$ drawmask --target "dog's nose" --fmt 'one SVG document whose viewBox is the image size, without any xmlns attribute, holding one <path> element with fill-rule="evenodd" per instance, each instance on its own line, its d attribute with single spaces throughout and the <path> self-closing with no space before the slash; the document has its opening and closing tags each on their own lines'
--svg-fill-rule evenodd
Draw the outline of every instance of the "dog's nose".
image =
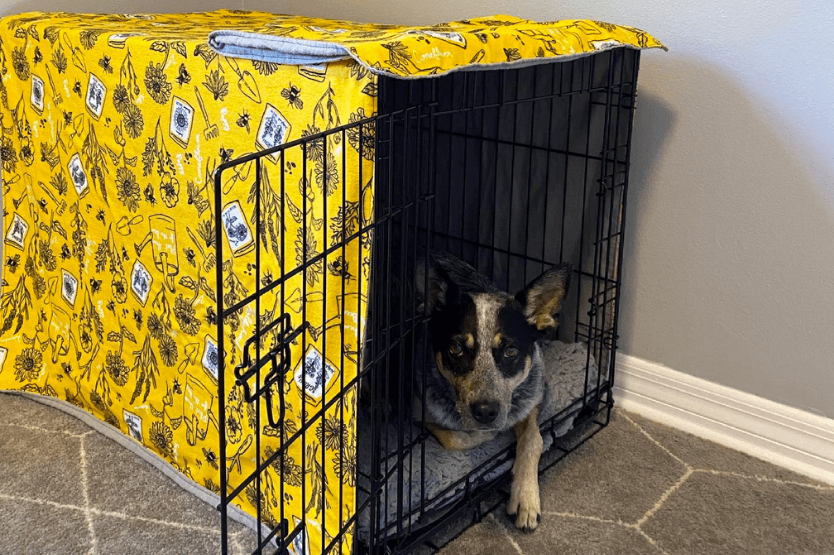
<svg viewBox="0 0 834 555">
<path fill-rule="evenodd" d="M 489 424 L 494 422 L 499 412 L 500 406 L 497 401 L 478 401 L 470 405 L 471 412 L 475 420 L 483 424 Z"/>
</svg>

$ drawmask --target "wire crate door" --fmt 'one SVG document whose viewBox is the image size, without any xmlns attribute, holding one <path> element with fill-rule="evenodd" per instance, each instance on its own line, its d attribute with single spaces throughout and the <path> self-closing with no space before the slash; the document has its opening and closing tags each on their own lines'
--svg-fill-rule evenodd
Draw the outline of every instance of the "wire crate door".
<svg viewBox="0 0 834 555">
<path fill-rule="evenodd" d="M 361 92 L 366 82 L 349 79 L 352 63 L 343 62 L 327 65 L 316 77 L 328 76 L 316 83 L 300 81 L 285 89 L 283 106 L 259 125 L 260 151 L 223 164 L 215 171 L 217 272 L 220 295 L 217 347 L 223 364 L 219 374 L 220 405 L 225 425 L 222 430 L 221 492 L 224 530 L 228 507 L 235 506 L 256 517 L 260 525 L 257 549 L 267 553 L 269 542 L 292 553 L 351 553 L 355 507 L 357 370 L 366 316 L 372 238 L 375 124 L 365 116 L 373 113 L 375 98 Z"/>
</svg>

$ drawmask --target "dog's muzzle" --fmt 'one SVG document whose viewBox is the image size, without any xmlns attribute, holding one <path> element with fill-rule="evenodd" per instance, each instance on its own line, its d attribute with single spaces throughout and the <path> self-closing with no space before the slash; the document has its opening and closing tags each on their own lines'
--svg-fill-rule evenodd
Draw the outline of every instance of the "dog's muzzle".
<svg viewBox="0 0 834 555">
<path fill-rule="evenodd" d="M 490 424 L 494 422 L 500 411 L 500 404 L 496 401 L 478 401 L 470 405 L 471 414 L 476 421 L 482 424 Z"/>
</svg>

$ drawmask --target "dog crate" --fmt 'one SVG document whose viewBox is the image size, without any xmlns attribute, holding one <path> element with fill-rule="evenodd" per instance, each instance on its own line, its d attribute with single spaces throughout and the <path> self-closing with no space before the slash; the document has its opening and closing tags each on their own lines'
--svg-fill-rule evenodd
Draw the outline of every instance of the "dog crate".
<svg viewBox="0 0 834 555">
<path fill-rule="evenodd" d="M 640 49 L 662 45 L 638 29 L 582 20 L 536 23 L 501 15 L 421 28 L 355 24 L 261 13 L 224 11 L 201 14 L 137 15 L 24 14 L 3 19 L 0 29 L 0 149 L 4 189 L 5 271 L 0 307 L 0 389 L 63 399 L 59 406 L 96 415 L 100 428 L 156 464 L 171 466 L 188 489 L 220 507 L 223 550 L 302 555 L 436 551 L 470 523 L 504 503 L 513 454 L 512 432 L 461 455 L 442 450 L 410 403 L 426 342 L 426 315 L 416 308 L 418 263 L 437 250 L 455 255 L 513 294 L 555 263 L 572 264 L 572 282 L 556 334 L 542 341 L 549 366 L 558 371 L 541 425 L 546 450 L 542 471 L 608 422 L 617 338 L 617 313 L 631 132 Z M 252 525 L 254 537 L 229 533 L 230 518 Z"/>
<path fill-rule="evenodd" d="M 352 350 L 360 368 L 355 380 L 337 382 L 315 409 L 301 415 L 300 426 L 287 434 L 279 450 L 304 449 L 314 435 L 333 442 L 333 453 L 302 461 L 301 474 L 350 458 L 357 488 L 355 512 L 327 506 L 325 490 L 338 491 L 340 483 L 321 483 L 302 492 L 321 523 L 329 510 L 338 515 L 339 531 L 333 535 L 301 518 L 289 523 L 278 506 L 269 528 L 247 551 L 310 553 L 309 540 L 314 533 L 322 553 L 404 553 L 419 548 L 434 551 L 505 501 L 513 447 L 508 446 L 464 476 L 429 495 L 424 481 L 414 480 L 415 468 L 431 463 L 425 453 L 432 436 L 411 412 L 395 410 L 408 404 L 407 388 L 390 386 L 408 381 L 415 356 L 413 341 L 424 340 L 427 318 L 415 309 L 414 267 L 434 249 L 452 253 L 494 280 L 500 288 L 514 293 L 555 263 L 570 262 L 574 268 L 571 288 L 562 308 L 558 338 L 584 344 L 585 392 L 542 424 L 543 435 L 580 427 L 583 440 L 554 441 L 541 466 L 542 472 L 608 422 L 618 334 L 617 304 L 620 296 L 622 249 L 631 137 L 640 51 L 618 48 L 567 61 L 516 68 L 458 72 L 430 79 L 405 80 L 381 76 L 378 80 L 378 114 L 222 166 L 214 176 L 218 192 L 225 175 L 239 164 L 269 156 L 308 160 L 313 150 L 325 156 L 329 145 L 355 141 L 359 155 L 374 159 L 375 197 L 363 195 L 355 206 L 339 198 L 340 208 L 359 215 L 339 220 L 340 229 L 315 228 L 302 223 L 302 236 L 312 235 L 327 248 L 303 261 L 286 263 L 271 286 L 221 312 L 225 318 L 273 306 L 282 317 L 279 345 L 256 348 L 246 377 L 267 384 L 290 371 L 289 343 L 296 342 L 307 353 L 306 331 L 326 329 L 329 322 L 287 309 L 280 284 L 291 277 L 339 264 L 347 244 L 356 239 L 369 250 L 361 265 L 321 274 L 326 292 L 338 294 L 346 281 L 365 273 L 370 278 L 368 288 L 357 293 L 367 300 L 368 319 L 355 319 L 363 343 Z M 223 497 L 228 505 L 251 483 L 261 492 L 266 479 L 256 470 Z M 346 419 L 342 397 L 360 389 L 357 423 Z M 287 164 L 278 164 L 275 176 L 269 178 L 280 197 L 290 185 Z M 270 217 L 261 209 L 254 223 L 255 253 L 265 248 L 259 241 Z M 260 454 L 259 471 L 282 465 L 280 453 Z M 264 282 L 259 260 L 249 269 L 253 283 Z M 221 370 L 221 401 L 232 374 Z M 252 343 L 276 328 L 263 325 L 252 338 Z M 265 377 L 253 377 L 259 364 L 271 372 Z M 343 308 L 338 322 L 353 321 Z M 349 426 L 356 438 L 340 437 Z M 223 229 L 217 225 L 217 243 L 221 245 Z M 272 399 L 265 403 L 277 407 L 284 401 Z M 594 360 L 600 371 L 589 377 Z M 371 176 L 357 176 L 364 187 Z M 231 452 L 220 456 L 224 468 Z M 221 492 L 232 489 L 224 479 Z M 218 207 L 229 201 L 218 195 Z M 263 410 L 255 415 L 262 427 Z M 221 320 L 218 337 L 226 333 Z"/>
</svg>

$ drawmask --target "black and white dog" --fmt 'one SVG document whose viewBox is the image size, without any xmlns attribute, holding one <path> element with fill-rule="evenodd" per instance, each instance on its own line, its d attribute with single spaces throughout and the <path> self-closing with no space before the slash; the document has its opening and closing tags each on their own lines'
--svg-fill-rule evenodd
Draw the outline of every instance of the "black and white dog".
<svg viewBox="0 0 834 555">
<path fill-rule="evenodd" d="M 543 273 L 522 291 L 514 296 L 500 290 L 488 279 L 468 264 L 446 253 L 433 252 L 428 260 L 419 261 L 415 274 L 420 310 L 429 316 L 426 361 L 422 368 L 415 368 L 417 389 L 414 393 L 413 413 L 416 419 L 424 417 L 429 429 L 446 449 L 469 449 L 491 439 L 499 432 L 513 428 L 517 437 L 517 447 L 510 498 L 507 507 L 508 514 L 516 515 L 516 527 L 528 530 L 536 529 L 540 516 L 538 466 L 543 444 L 537 420 L 544 389 L 544 364 L 537 340 L 558 325 L 557 313 L 568 288 L 572 269 L 569 264 L 560 264 Z"/>
</svg>

